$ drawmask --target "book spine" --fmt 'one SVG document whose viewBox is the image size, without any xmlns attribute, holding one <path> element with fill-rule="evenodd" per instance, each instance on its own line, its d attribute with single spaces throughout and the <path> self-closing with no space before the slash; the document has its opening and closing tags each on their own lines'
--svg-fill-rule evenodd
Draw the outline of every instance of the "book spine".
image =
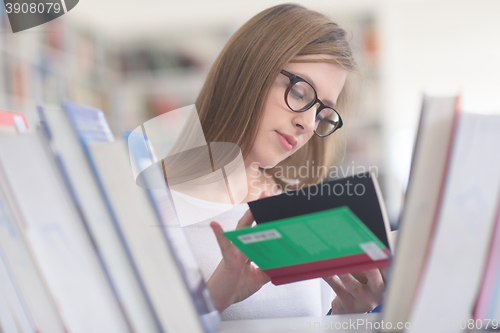
<svg viewBox="0 0 500 333">
<path fill-rule="evenodd" d="M 363 271 L 368 269 L 381 268 L 387 267 L 391 261 L 388 259 L 374 261 L 365 253 L 361 254 L 338 258 L 319 261 L 297 265 L 283 267 L 264 270 L 265 273 L 271 277 L 271 281 L 276 285 L 302 280 L 314 278 L 321 276 L 330 276 L 354 272 Z M 383 249 L 384 253 L 390 258 L 390 253 L 389 249 Z"/>
</svg>

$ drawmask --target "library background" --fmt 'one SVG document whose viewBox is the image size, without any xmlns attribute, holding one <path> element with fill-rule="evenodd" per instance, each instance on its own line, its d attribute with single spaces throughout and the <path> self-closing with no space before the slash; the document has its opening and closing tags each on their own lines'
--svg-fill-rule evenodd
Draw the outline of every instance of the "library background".
<svg viewBox="0 0 500 333">
<path fill-rule="evenodd" d="M 81 0 L 70 12 L 43 25 L 13 34 L 3 4 L 0 12 L 0 112 L 21 114 L 27 122 L 11 132 L 6 116 L 0 117 L 0 136 L 9 138 L 34 132 L 40 125 L 39 107 L 59 106 L 65 101 L 102 110 L 113 136 L 118 138 L 149 120 L 172 110 L 193 104 L 211 65 L 230 36 L 246 21 L 261 10 L 285 1 L 174 0 L 156 1 Z M 345 156 L 338 167 L 340 176 L 376 169 L 392 230 L 398 229 L 403 210 L 424 96 L 461 96 L 453 100 L 463 112 L 500 114 L 500 20 L 500 1 L 360 0 L 350 1 L 302 0 L 295 2 L 326 14 L 347 30 L 361 72 L 357 77 L 357 103 L 341 129 L 347 133 Z M 78 316 L 78 310 L 61 309 L 74 303 L 68 298 L 58 299 L 58 291 L 50 291 L 55 277 L 47 276 L 37 255 L 29 254 L 42 285 L 30 283 L 37 296 L 15 297 L 8 293 L 30 284 L 19 280 L 11 261 L 17 259 L 4 253 L 0 278 L 6 284 L 0 291 L 0 332 L 28 332 L 40 327 L 56 329 L 38 332 L 75 331 L 87 332 L 156 331 L 212 331 L 211 304 L 198 305 L 195 296 L 177 295 L 192 298 L 198 313 L 203 313 L 199 326 L 184 327 L 173 318 L 164 319 L 156 314 L 174 310 L 171 305 L 152 296 L 141 298 L 139 292 L 150 293 L 162 283 L 151 276 L 139 278 L 137 271 L 148 267 L 126 266 L 137 280 L 116 282 L 135 284 L 137 294 L 125 296 L 124 306 L 104 310 L 93 325 Z M 479 282 L 472 286 L 469 299 L 476 303 L 480 293 L 489 299 L 481 309 L 482 316 L 472 314 L 474 307 L 468 313 L 475 325 L 461 328 L 476 329 L 478 319 L 500 320 L 500 273 L 481 273 L 493 260 L 500 261 L 498 237 L 484 238 L 484 251 L 471 259 L 481 263 L 476 279 L 482 281 L 487 274 L 490 287 L 486 293 Z M 22 220 L 23 204 L 12 205 L 16 195 L 3 194 L 0 207 L 1 221 L 5 226 L 8 214 Z M 15 181 L 9 183 L 8 162 L 10 140 L 0 143 L 0 161 L 4 163 L 0 184 L 3 191 L 14 188 Z M 105 160 L 102 154 L 127 159 L 118 148 L 110 151 L 94 147 L 83 150 L 86 157 L 94 156 L 96 165 Z M 493 214 L 500 200 L 496 197 L 474 203 Z M 101 289 L 104 281 L 114 280 L 113 272 L 101 273 L 93 283 Z M 25 232 L 25 245 L 33 251 L 41 244 L 28 245 L 39 237 Z M 117 290 L 102 297 L 101 309 L 116 296 Z M 147 310 L 134 309 L 129 300 L 140 299 Z M 484 176 L 495 182 L 499 177 L 485 166 Z M 57 305 L 40 311 L 36 299 Z M 486 147 L 492 155 L 499 154 L 497 141 Z M 492 236 L 495 230 L 493 221 L 481 231 Z M 414 320 L 425 318 L 425 311 L 420 310 L 411 315 Z M 9 252 L 5 234 L 0 245 L 0 251 Z M 92 269 L 98 270 L 98 262 L 83 258 Z M 128 202 L 112 199 L 103 199 L 110 205 Z M 433 289 L 429 277 L 419 285 Z M 24 143 L 34 153 L 38 143 Z M 133 238 L 133 227 L 121 236 Z M 435 226 L 436 240 L 441 238 L 439 226 Z M 80 230 L 93 235 L 92 226 Z M 17 227 L 12 233 L 23 234 L 22 227 Z M 153 238 L 159 250 L 165 245 Z M 410 318 L 408 313 L 391 318 Z M 102 318 L 105 314 L 112 318 L 108 323 Z M 137 201 L 154 199 L 136 196 Z M 461 297 L 446 300 L 460 303 Z M 192 306 L 187 300 L 180 308 Z M 128 255 L 148 255 L 139 251 Z M 421 295 L 417 308 L 424 302 Z M 413 327 L 412 331 L 427 331 Z M 500 139 L 492 134 L 490 140 Z"/>
</svg>

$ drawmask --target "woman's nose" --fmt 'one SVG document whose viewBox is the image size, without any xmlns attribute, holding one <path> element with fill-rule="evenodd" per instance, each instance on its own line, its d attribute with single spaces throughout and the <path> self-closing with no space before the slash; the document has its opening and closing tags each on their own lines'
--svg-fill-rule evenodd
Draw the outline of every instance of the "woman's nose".
<svg viewBox="0 0 500 333">
<path fill-rule="evenodd" d="M 316 104 L 309 109 L 305 111 L 300 113 L 296 113 L 294 119 L 294 125 L 304 132 L 314 132 L 316 125 L 316 116 L 317 110 L 319 106 L 320 105 Z"/>
</svg>

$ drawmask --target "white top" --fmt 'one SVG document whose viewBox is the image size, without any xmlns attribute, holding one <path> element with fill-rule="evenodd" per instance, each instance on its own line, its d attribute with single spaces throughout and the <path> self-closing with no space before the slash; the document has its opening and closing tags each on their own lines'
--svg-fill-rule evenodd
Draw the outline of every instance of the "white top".
<svg viewBox="0 0 500 333">
<path fill-rule="evenodd" d="M 333 290 L 320 278 L 276 286 L 271 283 L 265 285 L 257 292 L 245 300 L 232 305 L 222 312 L 222 320 L 239 320 L 265 318 L 279 318 L 309 316 L 324 316 L 330 308 L 330 304 L 334 296 Z M 207 281 L 219 263 L 222 257 L 216 238 L 209 224 L 212 221 L 217 221 L 225 231 L 234 230 L 239 220 L 249 208 L 247 204 L 230 205 L 230 204 L 215 203 L 188 196 L 178 192 L 171 191 L 175 206 L 184 229 L 192 247 L 195 256 L 200 266 L 203 278 Z M 202 217 L 213 216 L 198 222 L 194 218 L 198 211 Z M 189 214 L 189 223 L 184 223 L 181 219 Z"/>
</svg>

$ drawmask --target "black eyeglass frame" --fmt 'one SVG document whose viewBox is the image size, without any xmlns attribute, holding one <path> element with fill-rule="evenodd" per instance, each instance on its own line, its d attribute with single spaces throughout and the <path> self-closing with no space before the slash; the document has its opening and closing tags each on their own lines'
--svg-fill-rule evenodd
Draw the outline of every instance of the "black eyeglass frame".
<svg viewBox="0 0 500 333">
<path fill-rule="evenodd" d="M 325 135 L 321 135 L 316 132 L 316 128 L 314 131 L 315 134 L 320 137 L 325 137 L 330 135 L 343 126 L 343 122 L 341 117 L 335 108 L 325 105 L 317 96 L 316 90 L 312 84 L 306 80 L 299 76 L 282 69 L 280 73 L 289 78 L 290 82 L 285 92 L 284 98 L 286 104 L 292 111 L 297 112 L 304 112 L 310 109 L 314 105 L 318 103 L 320 105 L 316 112 L 316 118 L 319 113 L 323 109 L 327 108 L 331 109 L 338 115 L 339 119 L 338 125 L 329 133 Z M 312 88 L 314 92 L 314 99 L 311 103 L 300 110 L 296 110 L 291 107 L 288 102 L 288 95 L 291 89 L 297 82 L 304 82 L 308 84 Z M 326 119 L 321 119 L 333 125 L 334 123 Z"/>
</svg>

